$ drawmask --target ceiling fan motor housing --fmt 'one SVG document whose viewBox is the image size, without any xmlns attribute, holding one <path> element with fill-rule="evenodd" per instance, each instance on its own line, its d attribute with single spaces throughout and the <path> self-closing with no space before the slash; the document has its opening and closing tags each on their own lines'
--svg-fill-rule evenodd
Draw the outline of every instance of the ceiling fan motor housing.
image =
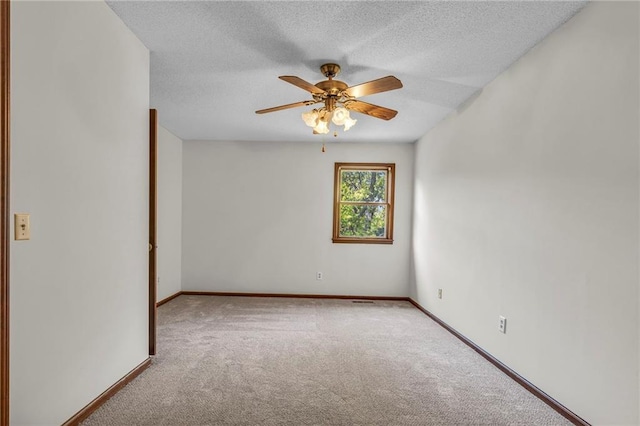
<svg viewBox="0 0 640 426">
<path fill-rule="evenodd" d="M 341 92 L 347 89 L 348 85 L 342 81 L 334 80 L 329 80 L 323 81 L 316 84 L 315 86 L 323 90 L 328 94 L 334 96 L 339 96 Z"/>
<path fill-rule="evenodd" d="M 320 69 L 323 75 L 329 79 L 315 84 L 315 86 L 324 91 L 328 97 L 334 97 L 338 98 L 342 96 L 342 92 L 348 88 L 347 84 L 341 81 L 333 80 L 334 77 L 339 74 L 341 69 L 339 65 L 334 63 L 329 63 L 321 65 Z"/>
</svg>

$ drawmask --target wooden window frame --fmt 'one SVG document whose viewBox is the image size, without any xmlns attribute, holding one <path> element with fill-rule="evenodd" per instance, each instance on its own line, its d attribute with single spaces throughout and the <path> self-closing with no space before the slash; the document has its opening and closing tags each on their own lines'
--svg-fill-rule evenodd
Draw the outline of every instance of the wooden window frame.
<svg viewBox="0 0 640 426">
<path fill-rule="evenodd" d="M 334 172 L 334 191 L 333 214 L 333 235 L 332 239 L 333 243 L 379 244 L 393 244 L 394 213 L 395 201 L 395 163 L 358 163 L 336 162 Z M 341 172 L 345 170 L 362 170 L 387 171 L 387 192 L 386 203 L 382 203 L 387 206 L 386 210 L 387 214 L 386 221 L 386 234 L 384 238 L 376 237 L 348 237 L 340 236 L 340 206 L 343 202 L 340 200 L 341 194 L 340 188 L 341 178 Z M 362 203 L 372 205 L 381 203 Z"/>
</svg>

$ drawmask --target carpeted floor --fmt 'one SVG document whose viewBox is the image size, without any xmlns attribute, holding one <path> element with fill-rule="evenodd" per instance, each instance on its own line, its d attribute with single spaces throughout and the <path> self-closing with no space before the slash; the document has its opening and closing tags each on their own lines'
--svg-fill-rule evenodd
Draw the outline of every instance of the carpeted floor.
<svg viewBox="0 0 640 426">
<path fill-rule="evenodd" d="M 183 295 L 159 308 L 158 353 L 153 364 L 84 422 L 84 426 L 103 425 L 446 425 L 566 425 L 571 424 L 407 302 L 354 303 L 350 300 L 299 299 L 194 296 Z"/>
</svg>

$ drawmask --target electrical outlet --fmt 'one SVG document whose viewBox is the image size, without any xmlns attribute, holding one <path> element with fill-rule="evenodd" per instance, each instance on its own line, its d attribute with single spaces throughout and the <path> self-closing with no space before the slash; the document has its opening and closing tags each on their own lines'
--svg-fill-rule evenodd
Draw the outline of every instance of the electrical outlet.
<svg viewBox="0 0 640 426">
<path fill-rule="evenodd" d="M 316 275 L 316 280 L 323 280 L 323 273 L 321 272 L 317 272 Z"/>
<path fill-rule="evenodd" d="M 442 299 L 443 295 L 443 291 L 442 289 L 438 289 L 438 298 L 441 299 Z"/>
<path fill-rule="evenodd" d="M 506 334 L 507 319 L 503 316 L 499 316 L 499 331 L 502 333 Z"/>
</svg>

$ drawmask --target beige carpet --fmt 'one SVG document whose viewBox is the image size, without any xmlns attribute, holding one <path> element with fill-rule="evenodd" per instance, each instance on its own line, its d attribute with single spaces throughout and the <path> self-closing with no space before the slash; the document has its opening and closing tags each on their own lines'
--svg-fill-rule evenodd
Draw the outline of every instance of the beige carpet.
<svg viewBox="0 0 640 426">
<path fill-rule="evenodd" d="M 152 366 L 128 385 L 83 423 L 87 426 L 100 425 L 535 425 L 564 425 L 571 424 L 407 302 L 354 303 L 349 300 L 301 299 L 188 296 L 183 295 L 159 308 L 158 353 Z"/>
</svg>

